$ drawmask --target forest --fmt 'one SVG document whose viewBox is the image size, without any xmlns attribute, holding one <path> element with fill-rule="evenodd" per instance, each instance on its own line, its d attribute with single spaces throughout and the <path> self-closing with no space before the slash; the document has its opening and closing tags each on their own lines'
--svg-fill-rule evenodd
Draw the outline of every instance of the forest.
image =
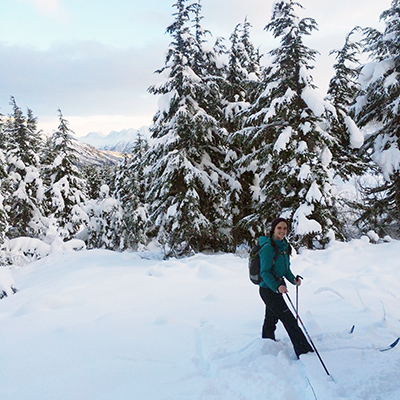
<svg viewBox="0 0 400 400">
<path fill-rule="evenodd" d="M 29 108 L 25 114 L 11 96 L 12 113 L 0 117 L 0 264 L 5 265 L 15 262 L 15 243 L 22 238 L 32 239 L 28 248 L 20 249 L 25 257 L 35 258 L 43 255 L 37 249 L 70 242 L 89 249 L 102 248 L 119 251 L 140 251 L 149 246 L 161 247 L 166 258 L 187 256 L 200 252 L 232 252 L 249 249 L 260 235 L 268 232 L 268 224 L 278 216 L 288 218 L 291 227 L 289 239 L 295 248 L 321 249 L 334 240 L 345 241 L 367 234 L 375 241 L 400 238 L 400 0 L 392 0 L 391 7 L 376 17 L 384 23 L 384 30 L 357 26 L 343 38 L 343 47 L 331 53 L 334 70 L 326 96 L 321 96 L 313 80 L 316 51 L 306 46 L 305 39 L 319 27 L 312 17 L 300 18 L 301 4 L 292 0 L 276 0 L 265 32 L 277 40 L 278 46 L 263 55 L 251 39 L 251 22 L 246 19 L 237 25 L 229 38 L 215 40 L 203 24 L 201 1 L 175 0 L 171 23 L 166 29 L 170 39 L 164 63 L 156 73 L 164 79 L 162 83 L 149 87 L 149 92 L 161 98 L 150 127 L 151 139 L 138 135 L 132 152 L 123 156 L 117 165 L 102 167 L 81 163 L 68 121 L 59 109 L 59 127 L 48 137 L 37 129 L 37 118 Z M 346 185 L 352 186 L 352 195 L 343 195 L 341 188 Z"/>
</svg>

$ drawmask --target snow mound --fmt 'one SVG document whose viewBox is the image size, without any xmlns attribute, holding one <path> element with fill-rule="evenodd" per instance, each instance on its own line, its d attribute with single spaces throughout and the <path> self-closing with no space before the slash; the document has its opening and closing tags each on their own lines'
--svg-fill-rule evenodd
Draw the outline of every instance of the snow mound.
<svg viewBox="0 0 400 400">
<path fill-rule="evenodd" d="M 230 254 L 208 255 L 199 254 L 190 258 L 162 260 L 157 253 L 117 253 L 104 250 L 58 253 L 17 269 L 0 268 L 0 281 L 15 284 L 20 291 L 0 300 L 0 333 L 2 373 L 0 379 L 2 398 L 24 400 L 69 400 L 73 399 L 118 400 L 144 399 L 159 400 L 218 400 L 300 399 L 343 400 L 377 399 L 394 400 L 400 398 L 398 379 L 400 372 L 399 357 L 400 345 L 387 352 L 379 352 L 380 348 L 392 343 L 400 334 L 400 284 L 398 280 L 400 241 L 373 245 L 366 237 L 346 244 L 335 242 L 326 250 L 314 251 L 305 250 L 292 258 L 292 271 L 305 277 L 299 292 L 299 312 L 333 379 L 328 377 L 315 354 L 307 354 L 297 360 L 285 331 L 278 325 L 277 342 L 265 341 L 260 338 L 264 309 L 256 287 L 248 280 L 247 259 Z M 294 301 L 295 291 L 291 285 L 289 295 Z"/>
</svg>

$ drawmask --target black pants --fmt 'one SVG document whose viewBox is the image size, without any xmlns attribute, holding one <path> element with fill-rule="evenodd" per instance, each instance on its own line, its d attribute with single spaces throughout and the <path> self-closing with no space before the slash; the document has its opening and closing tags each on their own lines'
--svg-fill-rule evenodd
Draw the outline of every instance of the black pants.
<svg viewBox="0 0 400 400">
<path fill-rule="evenodd" d="M 276 293 L 269 289 L 260 287 L 260 295 L 266 306 L 265 317 L 262 332 L 262 338 L 267 338 L 275 340 L 275 335 L 276 325 L 279 320 L 282 322 L 292 342 L 295 352 L 298 357 L 302 354 L 313 351 L 305 336 L 297 323 L 296 319 L 288 308 L 281 294 Z"/>
</svg>

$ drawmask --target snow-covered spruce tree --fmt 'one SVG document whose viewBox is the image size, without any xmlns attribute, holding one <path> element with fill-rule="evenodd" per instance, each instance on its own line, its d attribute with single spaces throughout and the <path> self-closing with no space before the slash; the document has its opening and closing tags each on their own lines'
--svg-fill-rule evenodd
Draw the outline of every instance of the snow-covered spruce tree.
<svg viewBox="0 0 400 400">
<path fill-rule="evenodd" d="M 224 126 L 230 134 L 237 131 L 243 126 L 243 110 L 247 108 L 254 100 L 258 89 L 261 75 L 260 68 L 260 56 L 258 50 L 255 49 L 250 39 L 250 24 L 246 19 L 244 23 L 236 26 L 230 38 L 231 46 L 228 53 L 228 65 L 226 66 L 225 79 L 221 84 L 224 95 Z"/>
<path fill-rule="evenodd" d="M 221 38 L 218 38 L 211 49 L 206 38 L 211 35 L 210 31 L 206 30 L 202 25 L 203 16 L 201 14 L 202 9 L 200 0 L 191 4 L 189 7 L 193 11 L 194 17 L 192 30 L 194 30 L 194 39 L 192 44 L 193 48 L 192 50 L 193 58 L 189 61 L 190 67 L 196 76 L 202 79 L 196 90 L 203 90 L 201 97 L 197 92 L 198 101 L 203 110 L 212 117 L 219 121 L 223 118 L 224 108 L 224 93 L 221 87 L 221 82 L 224 78 L 225 66 L 222 59 L 225 53 L 225 47 Z M 190 39 L 187 44 L 190 44 Z"/>
<path fill-rule="evenodd" d="M 6 121 L 3 138 L 5 151 L 6 172 L 7 176 L 3 182 L 5 200 L 4 204 L 8 220 L 7 238 L 13 238 L 23 236 L 38 237 L 45 229 L 43 222 L 43 208 L 44 188 L 40 173 L 40 153 L 43 144 L 32 111 L 28 109 L 26 117 L 17 105 L 14 97 L 11 97 L 11 104 L 13 108 L 13 112 Z"/>
<path fill-rule="evenodd" d="M 228 63 L 225 82 L 223 86 L 225 98 L 223 125 L 231 135 L 243 127 L 246 115 L 245 111 L 253 101 L 260 85 L 260 56 L 250 39 L 250 24 L 246 18 L 245 22 L 236 26 L 230 38 L 231 46 L 228 55 Z M 232 233 L 235 246 L 251 241 L 251 236 L 248 230 L 237 223 L 251 212 L 252 198 L 250 187 L 252 183 L 253 175 L 247 171 L 236 167 L 237 158 L 242 155 L 244 150 L 242 141 L 235 140 L 233 135 L 228 143 L 229 147 L 226 160 L 227 167 L 234 179 L 235 185 L 231 185 L 229 195 L 229 203 L 233 228 Z"/>
<path fill-rule="evenodd" d="M 88 217 L 82 207 L 86 199 L 86 183 L 82 178 L 79 170 L 76 165 L 77 159 L 76 151 L 72 145 L 72 136 L 73 132 L 68 128 L 68 123 L 63 116 L 61 110 L 58 110 L 59 114 L 59 125 L 57 131 L 54 132 L 49 143 L 51 151 L 48 152 L 47 161 L 48 164 L 44 166 L 44 174 L 48 187 L 46 193 L 47 203 L 47 216 L 55 218 L 58 235 L 65 240 L 71 239 L 88 222 Z"/>
<path fill-rule="evenodd" d="M 356 121 L 367 134 L 367 139 L 364 147 L 378 166 L 383 177 L 383 183 L 367 191 L 365 210 L 362 220 L 371 224 L 381 235 L 388 234 L 399 236 L 400 232 L 400 0 L 392 0 L 391 7 L 381 14 L 380 19 L 386 23 L 384 33 L 372 28 L 363 29 L 365 34 L 363 41 L 364 51 L 368 53 L 372 61 L 364 65 L 360 74 L 360 82 L 362 86 L 362 91 L 354 108 Z"/>
<path fill-rule="evenodd" d="M 145 154 L 149 149 L 148 140 L 139 133 L 136 140 L 131 154 L 125 156 L 124 160 L 118 165 L 115 182 L 115 192 L 114 197 L 120 201 L 123 211 L 123 215 L 121 227 L 121 238 L 123 239 L 122 248 L 136 250 L 143 248 L 148 242 L 146 231 L 146 223 L 148 218 L 147 211 L 147 206 L 145 201 L 149 183 L 147 181 L 144 171 L 145 166 L 142 161 Z"/>
<path fill-rule="evenodd" d="M 248 111 L 249 117 L 243 130 L 238 133 L 249 147 L 239 164 L 250 172 L 254 170 L 253 196 L 258 199 L 252 213 L 241 222 L 255 233 L 265 232 L 266 224 L 279 215 L 288 218 L 292 224 L 292 241 L 298 245 L 305 245 L 310 248 L 323 246 L 332 238 L 334 233 L 341 237 L 341 226 L 331 191 L 330 178 L 328 168 L 332 158 L 331 147 L 333 138 L 328 133 L 329 123 L 324 117 L 327 108 L 332 108 L 319 96 L 310 74 L 317 52 L 304 45 L 303 38 L 317 28 L 315 20 L 311 18 L 299 19 L 294 8 L 302 6 L 291 0 L 274 1 L 272 19 L 264 30 L 271 31 L 274 37 L 280 39 L 280 46 L 269 53 L 272 62 L 264 76 L 263 91 Z"/>
<path fill-rule="evenodd" d="M 96 165 L 84 165 L 81 169 L 81 174 L 86 183 L 86 194 L 89 199 L 98 199 L 100 195 L 100 191 L 101 187 L 104 183 L 101 176 L 101 172 L 102 168 Z"/>
<path fill-rule="evenodd" d="M 99 175 L 102 185 L 104 184 L 108 186 L 110 190 L 110 194 L 115 192 L 115 179 L 117 168 L 117 164 L 103 164 L 99 170 Z"/>
<path fill-rule="evenodd" d="M 78 163 L 79 170 L 82 178 L 86 184 L 86 189 L 85 193 L 87 198 L 91 199 L 95 199 L 99 198 L 100 194 L 100 190 L 102 185 L 108 185 L 111 194 L 115 191 L 115 179 L 117 168 L 117 164 L 109 164 L 107 163 L 98 165 L 90 164 L 82 164 L 84 165 Z"/>
<path fill-rule="evenodd" d="M 103 248 L 111 250 L 119 250 L 123 248 L 123 238 L 121 237 L 123 212 L 120 202 L 115 198 L 110 195 L 110 188 L 105 184 L 100 187 L 99 197 L 96 199 L 88 199 L 81 207 L 89 218 L 85 228 L 78 236 L 86 241 L 87 248 Z"/>
<path fill-rule="evenodd" d="M 174 22 L 166 29 L 172 38 L 167 54 L 164 67 L 157 72 L 165 76 L 166 81 L 159 85 L 150 87 L 149 92 L 162 96 L 151 129 L 155 143 L 146 154 L 145 159 L 151 185 L 146 202 L 150 205 L 150 234 L 165 246 L 166 255 L 178 256 L 208 249 L 217 250 L 227 249 L 228 237 L 224 226 L 226 219 L 224 208 L 225 197 L 222 180 L 225 176 L 223 169 L 225 133 L 214 116 L 216 111 L 211 109 L 219 105 L 213 102 L 214 87 L 208 85 L 208 76 L 202 76 L 208 69 L 200 63 L 207 57 L 197 54 L 203 47 L 190 29 L 191 17 L 199 9 L 183 0 L 178 0 L 173 6 L 177 9 Z"/>
<path fill-rule="evenodd" d="M 351 41 L 351 36 L 360 30 L 356 27 L 346 36 L 345 43 L 342 49 L 330 51 L 330 54 L 335 54 L 336 62 L 334 65 L 335 75 L 330 81 L 328 91 L 328 98 L 334 107 L 336 112 L 328 111 L 328 117 L 330 121 L 330 133 L 334 139 L 331 147 L 332 157 L 331 167 L 336 175 L 340 176 L 342 179 L 347 180 L 356 175 L 360 175 L 366 171 L 367 167 L 367 161 L 363 153 L 360 149 L 364 142 L 364 136 L 349 114 L 351 108 L 354 104 L 360 89 L 357 79 L 359 74 L 359 65 L 358 56 L 360 53 L 360 46 L 358 42 Z"/>
<path fill-rule="evenodd" d="M 244 86 L 246 90 L 246 96 L 248 102 L 252 103 L 256 100 L 260 86 L 260 79 L 262 75 L 262 69 L 260 63 L 262 56 L 259 51 L 259 49 L 256 49 L 250 38 L 250 29 L 252 26 L 246 18 L 243 24 L 240 38 L 240 42 L 242 46 L 243 50 L 241 55 L 242 63 L 243 67 L 245 68 L 246 74 L 244 81 Z"/>
<path fill-rule="evenodd" d="M 4 189 L 3 184 L 6 177 L 6 166 L 5 155 L 3 150 L 5 147 L 5 141 L 3 127 L 3 115 L 0 114 L 0 245 L 2 245 L 4 241 L 6 230 L 7 232 L 7 219 L 5 210 L 4 205 Z"/>
<path fill-rule="evenodd" d="M 229 58 L 227 72 L 227 81 L 229 84 L 225 91 L 225 95 L 227 100 L 231 102 L 241 100 L 243 101 L 246 97 L 244 88 L 242 86 L 242 82 L 244 79 L 244 73 L 243 68 L 240 63 L 241 59 L 242 47 L 239 41 L 239 36 L 241 24 L 237 24 L 233 32 L 230 37 L 231 47 L 229 53 Z"/>
</svg>

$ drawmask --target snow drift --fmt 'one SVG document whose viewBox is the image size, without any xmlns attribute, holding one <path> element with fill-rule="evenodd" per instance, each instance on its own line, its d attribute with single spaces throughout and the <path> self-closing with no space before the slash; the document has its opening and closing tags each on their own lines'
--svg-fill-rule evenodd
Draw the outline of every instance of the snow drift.
<svg viewBox="0 0 400 400">
<path fill-rule="evenodd" d="M 304 251 L 292 259 L 293 272 L 304 277 L 299 298 L 300 315 L 334 380 L 326 375 L 315 354 L 307 354 L 297 360 L 287 336 L 280 324 L 277 332 L 278 342 L 263 341 L 260 337 L 264 309 L 256 287 L 248 280 L 247 259 L 228 254 L 214 255 L 198 255 L 188 258 L 163 261 L 157 253 L 117 253 L 101 250 L 59 253 L 0 275 L 14 284 L 18 291 L 0 301 L 0 357 L 1 365 L 0 384 L 3 399 L 34 400 L 133 400 L 200 400 L 319 399 L 324 400 L 377 399 L 394 400 L 400 398 L 398 379 L 400 373 L 399 346 L 388 352 L 378 351 L 400 335 L 400 284 L 398 280 L 400 241 L 374 245 L 364 238 L 347 244 L 335 242 L 324 251 Z M 291 285 L 290 295 L 294 300 L 295 290 Z"/>
</svg>

